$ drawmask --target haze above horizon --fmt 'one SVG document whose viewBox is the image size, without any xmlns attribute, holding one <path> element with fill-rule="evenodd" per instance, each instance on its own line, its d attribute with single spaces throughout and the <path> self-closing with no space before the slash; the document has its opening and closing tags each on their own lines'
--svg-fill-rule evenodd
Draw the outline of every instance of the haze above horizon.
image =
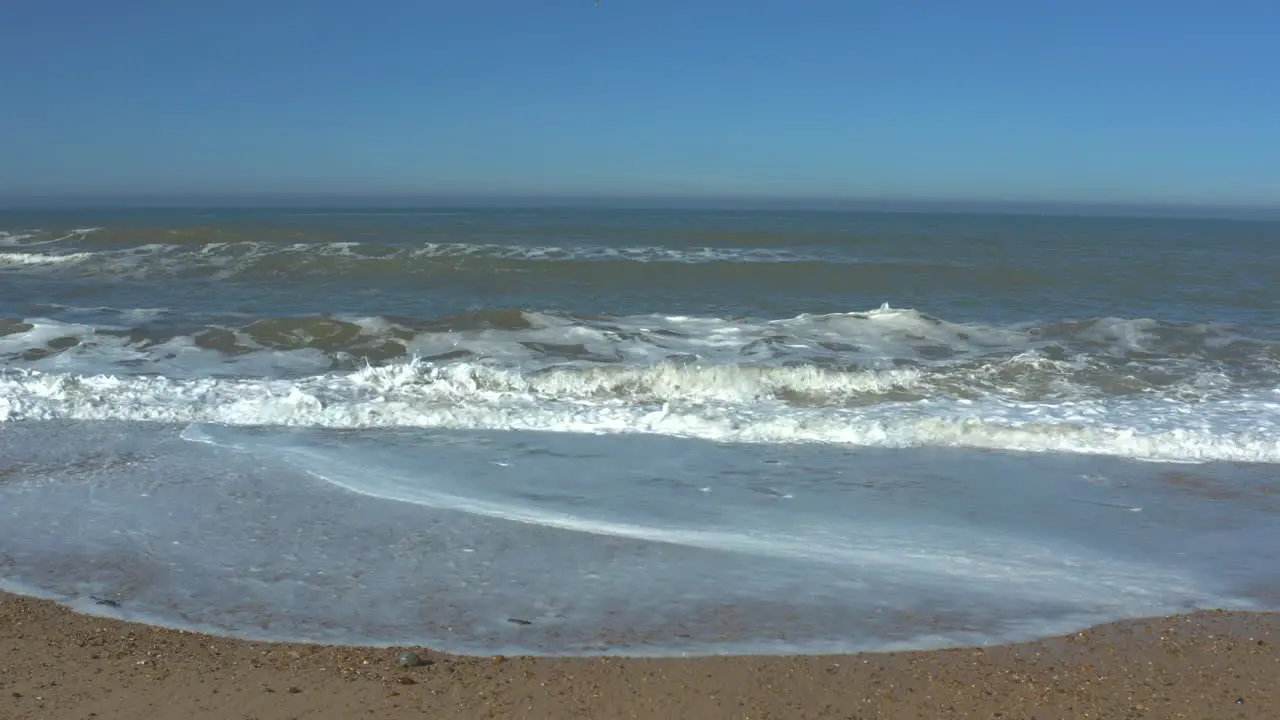
<svg viewBox="0 0 1280 720">
<path fill-rule="evenodd" d="M 1047 203 L 1280 207 L 1280 96 L 1266 91 L 1280 65 L 1271 35 L 1280 22 L 1280 6 L 1259 2 L 1171 5 L 1143 0 L 1120 4 L 1089 0 L 1050 8 L 1002 0 L 912 7 L 884 2 L 676 0 L 577 0 L 430 4 L 393 0 L 373 6 L 318 0 L 299 10 L 281 3 L 234 0 L 197 6 L 143 0 L 97 3 L 51 0 L 0 8 L 0 25 L 10 31 L 0 50 L 0 94 L 10 111 L 0 115 L 0 198 L 276 197 L 476 197 L 733 199 L 841 202 Z"/>
</svg>

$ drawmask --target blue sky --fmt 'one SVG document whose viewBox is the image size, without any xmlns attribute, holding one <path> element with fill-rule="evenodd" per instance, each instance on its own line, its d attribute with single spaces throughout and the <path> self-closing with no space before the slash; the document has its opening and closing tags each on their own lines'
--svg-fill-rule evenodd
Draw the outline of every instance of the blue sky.
<svg viewBox="0 0 1280 720">
<path fill-rule="evenodd" d="M 1280 3 L 1128 0 L 893 0 L 600 0 L 376 0 L 220 0 L 211 3 L 162 0 L 41 0 L 0 3 L 0 195 L 270 193 L 741 196 L 848 198 L 1149 202 L 1280 205 Z"/>
</svg>

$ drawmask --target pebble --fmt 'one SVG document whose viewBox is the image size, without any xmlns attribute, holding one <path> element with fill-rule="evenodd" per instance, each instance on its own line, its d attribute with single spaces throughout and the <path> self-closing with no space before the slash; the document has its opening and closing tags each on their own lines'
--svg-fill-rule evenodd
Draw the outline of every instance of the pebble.
<svg viewBox="0 0 1280 720">
<path fill-rule="evenodd" d="M 397 659 L 398 664 L 403 667 L 418 667 L 430 664 L 418 654 L 412 651 L 407 651 L 400 654 Z"/>
</svg>

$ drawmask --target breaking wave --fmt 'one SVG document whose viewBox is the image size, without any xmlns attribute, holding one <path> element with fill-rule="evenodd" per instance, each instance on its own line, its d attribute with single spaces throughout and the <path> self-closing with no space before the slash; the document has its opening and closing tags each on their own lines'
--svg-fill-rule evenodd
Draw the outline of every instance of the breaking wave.
<svg viewBox="0 0 1280 720">
<path fill-rule="evenodd" d="M 1093 453 L 1163 460 L 1280 461 L 1280 365 L 1275 342 L 1247 337 L 1231 327 L 1106 318 L 1017 326 L 960 324 L 889 306 L 866 312 L 760 320 L 674 316 L 590 317 L 498 309 L 433 319 L 308 317 L 257 318 L 244 324 L 181 327 L 163 309 L 47 308 L 64 319 L 0 319 L 0 419 L 10 421 L 59 419 L 334 427 L 396 427 L 539 430 L 602 433 L 644 432 L 722 441 L 903 446 L 935 445 L 1013 450 Z"/>
</svg>

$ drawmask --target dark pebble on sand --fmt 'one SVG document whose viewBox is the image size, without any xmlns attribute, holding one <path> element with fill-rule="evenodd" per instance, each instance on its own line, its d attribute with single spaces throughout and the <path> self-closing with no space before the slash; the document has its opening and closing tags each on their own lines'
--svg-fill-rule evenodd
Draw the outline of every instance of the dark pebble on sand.
<svg viewBox="0 0 1280 720">
<path fill-rule="evenodd" d="M 519 618 L 512 617 L 507 619 L 507 621 L 514 624 L 523 625 L 531 625 L 532 621 L 527 620 Z"/>
</svg>

